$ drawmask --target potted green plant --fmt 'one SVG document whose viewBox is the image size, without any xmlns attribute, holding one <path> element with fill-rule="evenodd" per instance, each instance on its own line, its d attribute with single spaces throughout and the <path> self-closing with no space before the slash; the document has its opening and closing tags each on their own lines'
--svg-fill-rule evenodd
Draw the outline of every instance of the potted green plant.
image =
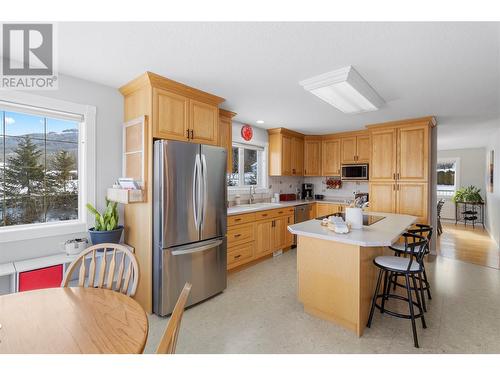
<svg viewBox="0 0 500 375">
<path fill-rule="evenodd" d="M 88 203 L 86 206 L 89 211 L 95 216 L 95 226 L 89 229 L 90 238 L 93 245 L 104 243 L 119 243 L 120 241 L 123 230 L 123 225 L 118 225 L 119 217 L 117 206 L 117 202 L 112 202 L 106 199 L 106 208 L 103 214 L 100 214 L 92 204 Z"/>
<path fill-rule="evenodd" d="M 453 195 L 452 200 L 454 203 L 458 202 L 475 203 L 479 203 L 484 202 L 480 193 L 480 189 L 472 185 L 470 186 L 461 188 L 456 190 L 455 194 Z"/>
</svg>

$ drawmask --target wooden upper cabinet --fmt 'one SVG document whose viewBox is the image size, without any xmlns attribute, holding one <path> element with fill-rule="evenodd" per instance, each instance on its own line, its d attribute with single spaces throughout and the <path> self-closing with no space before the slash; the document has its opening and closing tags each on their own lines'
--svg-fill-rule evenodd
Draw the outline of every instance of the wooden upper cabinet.
<svg viewBox="0 0 500 375">
<path fill-rule="evenodd" d="M 183 96 L 158 88 L 153 88 L 153 135 L 157 138 L 161 138 L 188 141 L 189 117 L 189 99 Z"/>
<path fill-rule="evenodd" d="M 371 135 L 367 134 L 365 135 L 361 135 L 356 137 L 356 143 L 357 155 L 356 162 L 359 163 L 369 163 L 370 161 L 371 148 L 370 147 L 370 136 Z"/>
<path fill-rule="evenodd" d="M 219 109 L 219 115 L 218 146 L 226 148 L 227 154 L 227 172 L 230 173 L 232 169 L 232 118 L 237 114 L 228 110 Z"/>
<path fill-rule="evenodd" d="M 368 163 L 370 160 L 370 138 L 369 134 L 360 134 L 341 138 L 341 164 L 360 163 Z"/>
<path fill-rule="evenodd" d="M 353 137 L 341 138 L 341 161 L 343 164 L 352 163 L 356 163 L 356 138 L 354 135 Z"/>
<path fill-rule="evenodd" d="M 119 89 L 125 100 L 125 118 L 138 117 L 144 115 L 151 117 L 153 138 L 176 140 L 214 145 L 219 144 L 219 116 L 218 107 L 225 99 L 169 79 L 150 72 L 146 72 Z"/>
<path fill-rule="evenodd" d="M 268 129 L 269 139 L 269 148 L 268 152 L 269 156 L 269 175 L 274 176 L 302 176 L 304 161 L 303 162 L 304 147 L 303 136 L 300 134 L 284 128 Z"/>
<path fill-rule="evenodd" d="M 406 126 L 398 129 L 398 143 L 399 147 L 397 179 L 401 181 L 427 181 L 429 168 L 429 144 L 430 142 L 428 125 L 424 125 Z"/>
<path fill-rule="evenodd" d="M 304 139 L 297 137 L 292 137 L 291 150 L 291 154 L 292 166 L 291 164 L 292 171 L 292 175 L 297 176 L 302 176 L 304 172 Z"/>
<path fill-rule="evenodd" d="M 395 180 L 397 163 L 397 128 L 385 128 L 381 129 L 373 130 L 371 134 L 371 159 L 369 171 L 370 171 L 370 181 L 391 181 Z"/>
<path fill-rule="evenodd" d="M 304 139 L 304 176 L 321 176 L 321 139 Z"/>
<path fill-rule="evenodd" d="M 411 215 L 413 216 L 417 216 L 420 223 L 426 223 L 428 220 L 428 209 L 429 205 L 428 198 L 428 183 L 420 183 L 398 182 L 397 187 L 397 199 L 398 213 Z"/>
<path fill-rule="evenodd" d="M 292 175 L 292 162 L 291 157 L 292 159 L 292 139 L 291 137 L 286 135 L 282 135 L 281 142 L 282 140 L 282 153 L 281 158 L 282 170 L 281 175 L 285 176 L 289 176 Z"/>
<path fill-rule="evenodd" d="M 190 100 L 190 129 L 191 133 L 190 140 L 197 143 L 212 145 L 218 145 L 218 107 L 210 104 L 194 100 Z"/>
<path fill-rule="evenodd" d="M 322 140 L 322 174 L 326 176 L 340 176 L 341 163 L 340 159 L 341 141 L 337 139 Z"/>
<path fill-rule="evenodd" d="M 396 195 L 396 182 L 370 182 L 369 187 L 370 211 L 377 212 L 381 212 L 396 213 L 397 208 Z"/>
</svg>

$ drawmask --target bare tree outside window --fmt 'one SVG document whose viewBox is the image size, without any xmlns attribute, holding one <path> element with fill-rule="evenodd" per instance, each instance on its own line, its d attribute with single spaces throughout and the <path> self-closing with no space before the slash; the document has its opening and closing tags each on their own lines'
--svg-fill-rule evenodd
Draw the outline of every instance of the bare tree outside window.
<svg viewBox="0 0 500 375">
<path fill-rule="evenodd" d="M 255 186 L 259 184 L 260 165 L 262 157 L 263 150 L 255 148 L 250 148 L 233 146 L 232 151 L 232 166 L 231 173 L 228 174 L 228 186 L 242 187 L 249 186 Z"/>
</svg>

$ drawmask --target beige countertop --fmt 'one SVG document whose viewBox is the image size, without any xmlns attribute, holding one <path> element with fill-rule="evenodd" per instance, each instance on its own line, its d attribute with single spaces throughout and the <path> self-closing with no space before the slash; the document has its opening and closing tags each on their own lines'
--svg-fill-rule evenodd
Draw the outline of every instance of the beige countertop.
<svg viewBox="0 0 500 375">
<path fill-rule="evenodd" d="M 308 200 L 282 201 L 278 203 L 260 203 L 248 204 L 236 206 L 229 207 L 227 210 L 227 214 L 228 216 L 246 213 L 256 212 L 266 210 L 289 207 L 306 204 L 315 203 L 324 203 L 342 205 L 347 205 L 348 198 L 345 199 L 341 198 L 338 199 L 311 200 Z"/>
<path fill-rule="evenodd" d="M 352 229 L 348 234 L 339 234 L 332 231 L 326 227 L 321 225 L 321 221 L 314 219 L 288 226 L 288 230 L 292 233 L 301 236 L 309 237 L 366 247 L 389 246 L 398 240 L 401 234 L 406 231 L 409 227 L 415 223 L 417 218 L 414 216 L 398 214 L 373 212 L 366 212 L 367 215 L 382 216 L 385 218 L 369 226 L 365 226 L 361 229 Z"/>
</svg>

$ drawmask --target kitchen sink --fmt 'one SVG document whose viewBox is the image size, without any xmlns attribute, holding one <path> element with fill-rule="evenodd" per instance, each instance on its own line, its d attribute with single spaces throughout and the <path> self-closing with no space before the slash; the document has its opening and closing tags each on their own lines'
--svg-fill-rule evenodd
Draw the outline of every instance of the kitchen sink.
<svg viewBox="0 0 500 375">
<path fill-rule="evenodd" d="M 280 204 L 272 203 L 256 203 L 252 204 L 244 204 L 231 207 L 231 209 L 242 211 L 266 208 L 280 207 L 281 205 Z"/>
</svg>

